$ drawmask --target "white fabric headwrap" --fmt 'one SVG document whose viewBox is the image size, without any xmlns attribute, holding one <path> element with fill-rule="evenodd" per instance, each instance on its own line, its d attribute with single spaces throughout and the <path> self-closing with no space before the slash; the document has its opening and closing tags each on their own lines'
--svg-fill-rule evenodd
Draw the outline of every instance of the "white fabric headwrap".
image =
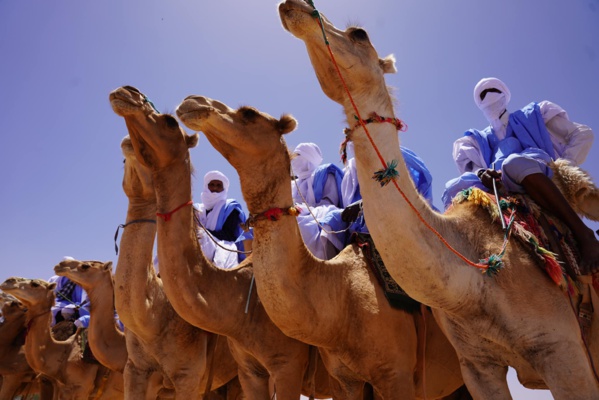
<svg viewBox="0 0 599 400">
<path fill-rule="evenodd" d="M 298 178 L 296 182 L 302 194 L 310 206 L 315 206 L 315 198 L 313 190 L 313 173 L 318 166 L 322 163 L 323 159 L 320 148 L 315 143 L 300 143 L 295 149 L 293 153 L 296 155 L 291 161 L 293 172 Z M 303 201 L 297 190 L 296 184 L 292 182 L 292 191 L 293 199 L 298 203 L 304 202 Z"/>
<path fill-rule="evenodd" d="M 511 92 L 503 82 L 496 78 L 491 77 L 481 79 L 476 85 L 474 89 L 473 95 L 475 103 L 482 112 L 495 131 L 495 134 L 501 138 L 505 137 L 505 129 L 504 124 L 499 118 L 500 116 L 506 108 L 511 98 Z M 480 95 L 484 90 L 493 88 L 502 92 L 500 93 L 492 92 L 488 92 L 483 100 L 480 99 Z"/>
<path fill-rule="evenodd" d="M 214 230 L 221 210 L 226 202 L 229 185 L 229 180 L 224 174 L 219 171 L 209 171 L 204 177 L 204 186 L 201 194 L 202 204 L 196 204 L 195 206 L 199 213 L 199 217 L 200 221 L 207 229 Z M 221 192 L 211 192 L 208 188 L 208 184 L 214 180 L 222 181 L 224 190 Z M 206 214 L 206 210 L 212 210 L 207 216 Z"/>
<path fill-rule="evenodd" d="M 353 199 L 358 186 L 358 182 L 356 166 L 355 153 L 353 141 L 349 141 L 346 146 L 346 151 L 347 159 L 346 164 L 344 168 L 344 174 L 341 185 L 342 199 L 342 203 L 343 207 L 347 207 L 351 203 Z"/>
</svg>

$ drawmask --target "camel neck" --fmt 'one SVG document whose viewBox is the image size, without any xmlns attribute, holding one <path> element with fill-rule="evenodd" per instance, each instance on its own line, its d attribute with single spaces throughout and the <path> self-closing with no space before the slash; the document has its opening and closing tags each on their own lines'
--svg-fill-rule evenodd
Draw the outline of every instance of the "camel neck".
<svg viewBox="0 0 599 400">
<path fill-rule="evenodd" d="M 456 243 L 456 229 L 451 219 L 446 218 L 435 212 L 417 192 L 411 179 L 400 150 L 397 130 L 392 124 L 386 123 L 367 124 L 370 140 L 363 127 L 356 128 L 351 135 L 354 145 L 358 179 L 362 196 L 365 220 L 378 222 L 368 224 L 369 230 L 386 265 L 391 266 L 393 276 L 406 291 L 417 300 L 431 306 L 445 306 L 455 300 L 443 296 L 457 296 L 464 290 L 459 288 L 464 282 L 474 278 L 469 268 L 461 268 L 455 263 L 447 263 L 448 258 L 458 260 L 434 233 L 436 231 L 450 243 Z M 384 187 L 372 178 L 373 172 L 378 171 L 394 160 L 397 161 L 398 178 L 396 187 L 392 181 Z M 431 291 L 431 286 L 446 287 L 455 283 L 457 290 Z M 381 115 L 389 110 L 373 110 Z M 428 268 L 422 268 L 425 259 Z M 423 260 L 422 264 L 413 260 Z"/>
<path fill-rule="evenodd" d="M 0 347 L 11 346 L 15 340 L 21 333 L 26 326 L 26 317 L 24 314 L 14 319 L 6 319 L 0 326 Z M 2 353 L 1 349 L 0 353 Z"/>
<path fill-rule="evenodd" d="M 65 346 L 70 345 L 71 341 L 69 340 L 62 342 L 57 341 L 52 337 L 50 328 L 52 317 L 50 305 L 44 308 L 34 307 L 30 308 L 28 312 L 27 329 L 27 333 L 25 342 L 26 356 L 29 363 L 36 371 L 45 373 L 51 377 L 55 374 L 46 372 L 49 364 L 49 360 L 53 359 L 54 355 L 60 354 L 61 350 L 64 350 Z"/>
<path fill-rule="evenodd" d="M 90 311 L 93 317 L 90 320 L 88 335 L 90 345 L 94 354 L 98 360 L 112 370 L 123 371 L 127 360 L 127 352 L 124 334 L 118 330 L 114 318 L 115 307 L 114 296 L 114 286 L 110 274 L 106 273 L 105 278 L 93 286 L 85 289 L 90 299 L 90 303 L 91 307 Z"/>
<path fill-rule="evenodd" d="M 327 274 L 323 271 L 328 267 L 325 262 L 314 257 L 303 243 L 295 215 L 282 215 L 278 221 L 263 219 L 255 222 L 254 229 L 253 260 L 258 292 L 267 312 L 275 324 L 287 334 L 297 338 L 303 338 L 309 342 L 314 334 L 306 331 L 313 329 L 306 325 L 303 316 L 318 308 L 316 302 L 319 297 L 310 294 L 317 291 L 326 292 L 327 280 L 321 278 Z M 258 213 L 275 208 L 287 208 L 292 205 L 291 184 L 288 174 L 289 164 L 286 168 L 278 168 L 274 171 L 239 171 L 244 195 L 251 213 Z M 261 182 L 256 178 L 268 176 L 267 182 Z M 280 152 L 287 152 L 286 148 L 282 147 Z"/>
<path fill-rule="evenodd" d="M 152 261 L 152 255 L 156 230 L 156 223 L 140 223 L 127 224 L 122 233 L 115 277 L 117 284 L 115 290 L 115 300 L 119 315 L 124 324 L 134 331 L 142 330 L 147 321 L 148 299 L 154 299 L 161 295 Z M 127 214 L 125 219 L 126 223 L 139 220 L 156 220 L 156 204 L 152 201 L 144 201 L 138 198 L 130 198 Z"/>
<path fill-rule="evenodd" d="M 173 307 L 191 324 L 216 333 L 223 334 L 231 333 L 231 329 L 239 325 L 239 320 L 244 313 L 245 304 L 241 299 L 231 295 L 231 293 L 246 293 L 249 287 L 249 275 L 240 274 L 238 270 L 228 271 L 216 268 L 204 255 L 198 242 L 194 217 L 193 206 L 189 205 L 172 214 L 169 220 L 159 219 L 158 224 L 158 257 L 164 289 Z M 166 168 L 154 172 L 154 181 L 159 212 L 165 213 L 187 202 L 192 198 L 191 185 L 191 165 L 187 160 L 172 163 Z"/>
</svg>

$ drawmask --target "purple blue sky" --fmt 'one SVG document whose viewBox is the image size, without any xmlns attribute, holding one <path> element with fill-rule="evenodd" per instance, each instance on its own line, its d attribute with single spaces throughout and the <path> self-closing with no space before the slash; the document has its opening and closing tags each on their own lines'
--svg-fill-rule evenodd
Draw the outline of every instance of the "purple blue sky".
<svg viewBox="0 0 599 400">
<path fill-rule="evenodd" d="M 302 42 L 281 28 L 275 1 L 218 0 L 214 1 L 105 0 L 96 2 L 0 0 L 0 206 L 3 216 L 0 228 L 1 280 L 13 275 L 47 279 L 63 256 L 116 261 L 113 238 L 117 225 L 124 222 L 128 202 L 121 188 L 123 170 L 120 142 L 127 132 L 123 119 L 113 113 L 108 101 L 109 92 L 120 85 L 134 85 L 146 94 L 161 112 L 172 112 L 187 94 L 200 94 L 222 101 L 232 107 L 251 105 L 274 116 L 289 112 L 299 120 L 299 129 L 286 137 L 290 147 L 307 140 L 319 144 L 327 162 L 339 163 L 338 148 L 345 125 L 341 108 L 322 94 Z M 472 101 L 472 88 L 480 78 L 493 75 L 503 80 L 512 91 L 511 110 L 533 101 L 551 100 L 567 110 L 572 120 L 589 125 L 599 134 L 599 0 L 490 1 L 470 0 L 328 0 L 315 1 L 317 7 L 339 28 L 355 23 L 365 27 L 381 57 L 394 52 L 399 73 L 386 77 L 400 103 L 396 114 L 408 124 L 409 130 L 401 135 L 402 144 L 420 154 L 432 172 L 435 202 L 439 208 L 444 182 L 458 174 L 451 157 L 452 142 L 468 128 L 483 128 L 487 123 Z M 241 199 L 236 173 L 202 136 L 199 146 L 192 151 L 197 177 L 193 200 L 199 201 L 202 175 L 210 169 L 220 169 L 231 178 L 230 197 Z M 511 379 L 514 399 L 551 399 L 547 391 L 522 391 Z M 599 179 L 599 142 L 594 145 L 583 167 Z"/>
</svg>

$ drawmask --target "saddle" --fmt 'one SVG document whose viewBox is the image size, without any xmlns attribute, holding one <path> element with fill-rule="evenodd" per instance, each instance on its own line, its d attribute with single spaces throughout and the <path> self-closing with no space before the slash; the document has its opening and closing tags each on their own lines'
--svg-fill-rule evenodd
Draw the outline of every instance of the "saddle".
<svg viewBox="0 0 599 400">
<path fill-rule="evenodd" d="M 420 303 L 409 296 L 391 276 L 388 272 L 379 253 L 376 248 L 374 243 L 370 235 L 356 232 L 350 239 L 350 243 L 356 243 L 362 250 L 369 268 L 375 276 L 385 295 L 390 305 L 395 308 L 405 311 L 411 314 L 420 311 Z"/>
</svg>

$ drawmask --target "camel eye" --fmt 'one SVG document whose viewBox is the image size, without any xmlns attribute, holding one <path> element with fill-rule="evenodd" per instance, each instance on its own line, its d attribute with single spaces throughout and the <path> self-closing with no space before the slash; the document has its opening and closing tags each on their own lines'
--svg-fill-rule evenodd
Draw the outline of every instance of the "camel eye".
<svg viewBox="0 0 599 400">
<path fill-rule="evenodd" d="M 41 285 L 37 284 L 39 283 L 33 282 L 31 284 L 32 287 L 38 287 Z"/>
<path fill-rule="evenodd" d="M 82 266 L 81 264 L 81 268 L 82 270 L 86 270 L 92 267 L 88 264 L 83 264 Z"/>
<path fill-rule="evenodd" d="M 165 115 L 166 124 L 167 124 L 169 128 L 178 128 L 179 126 L 177 120 L 173 117 L 169 115 Z"/>
<path fill-rule="evenodd" d="M 367 32 L 363 29 L 359 28 L 357 28 L 350 32 L 351 39 L 361 41 L 368 40 L 369 40 Z"/>
</svg>

